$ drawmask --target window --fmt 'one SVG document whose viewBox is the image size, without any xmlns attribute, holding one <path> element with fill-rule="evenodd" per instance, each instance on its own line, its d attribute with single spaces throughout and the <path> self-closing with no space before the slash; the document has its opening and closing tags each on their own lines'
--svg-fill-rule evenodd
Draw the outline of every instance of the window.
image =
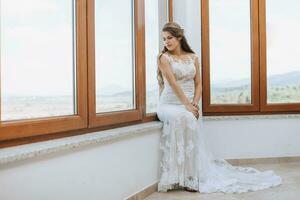
<svg viewBox="0 0 300 200">
<path fill-rule="evenodd" d="M 263 66 L 262 71 L 262 96 L 264 100 L 262 103 L 262 109 L 266 111 L 274 111 L 278 110 L 287 111 L 293 111 L 300 110 L 300 93 L 299 89 L 300 85 L 300 62 L 299 58 L 300 48 L 300 41 L 299 37 L 300 29 L 299 23 L 300 15 L 297 8 L 300 6 L 300 2 L 291 0 L 283 2 L 276 0 L 265 0 L 261 2 L 261 7 L 265 9 L 260 13 L 264 17 L 261 21 L 261 27 L 262 31 L 261 36 L 262 39 L 261 44 L 261 59 L 262 57 L 261 65 Z"/>
<path fill-rule="evenodd" d="M 225 2 L 221 0 L 202 0 L 202 32 L 203 76 L 204 93 L 203 97 L 204 115 L 240 114 L 277 113 L 288 112 L 296 112 L 300 110 L 300 95 L 299 91 L 300 81 L 300 72 L 298 55 L 300 51 L 299 45 L 300 41 L 298 38 L 299 32 L 299 25 L 300 16 L 296 10 L 298 3 L 292 0 L 285 2 L 274 0 L 244 0 L 240 1 L 228 0 Z"/>
<path fill-rule="evenodd" d="M 232 0 L 220 1 L 216 0 L 214 1 L 210 1 L 209 19 L 210 21 L 209 25 L 210 35 L 210 66 L 211 104 L 251 104 L 251 46 L 250 5 L 249 1 L 238 1 Z M 231 11 L 235 9 L 235 13 Z"/>
<path fill-rule="evenodd" d="M 211 113 L 242 112 L 257 111 L 259 107 L 259 101 L 258 97 L 259 93 L 258 83 L 259 69 L 258 57 L 259 53 L 255 48 L 257 48 L 258 28 L 258 5 L 256 0 L 241 0 L 243 1 L 228 0 L 225 2 L 221 0 L 204 0 L 202 3 L 202 28 L 203 80 L 203 108 L 204 114 Z"/>
<path fill-rule="evenodd" d="M 110 1 L 90 0 L 88 10 L 89 19 L 88 24 L 89 29 L 88 34 L 89 44 L 88 48 L 89 60 L 89 104 L 89 127 L 97 127 L 142 120 L 143 112 L 142 107 L 143 101 L 142 97 L 143 91 L 143 84 L 135 84 L 142 83 L 142 75 L 144 72 L 143 66 L 144 58 L 144 22 L 142 17 L 144 5 L 142 0 Z"/>
<path fill-rule="evenodd" d="M 134 2 L 131 0 L 125 0 L 121 1 L 117 0 L 95 0 L 95 60 L 96 74 L 96 112 L 99 113 L 136 109 L 135 100 L 135 89 L 134 84 L 135 70 L 134 53 L 135 49 L 134 44 L 134 19 L 132 18 L 133 14 Z"/>
<path fill-rule="evenodd" d="M 145 0 L 145 53 L 146 75 L 146 112 L 147 114 L 156 112 L 156 109 L 159 98 L 159 89 L 157 79 L 157 56 L 163 47 L 163 43 L 161 39 L 161 31 L 162 27 L 168 20 L 168 1 L 152 0 Z"/>
<path fill-rule="evenodd" d="M 0 87 L 1 102 L 0 141 L 6 141 L 21 138 L 78 129 L 86 127 L 87 123 L 87 105 L 86 103 L 87 95 L 84 89 L 87 85 L 85 76 L 86 66 L 84 60 L 86 60 L 86 55 L 84 45 L 85 29 L 84 24 L 78 23 L 84 19 L 86 4 L 82 1 L 54 1 L 50 0 L 40 1 L 31 0 L 31 1 L 12 0 L 10 1 L 1 1 L 1 89 Z"/>
<path fill-rule="evenodd" d="M 59 116 L 73 115 L 77 114 L 76 101 L 75 95 L 76 79 L 75 75 L 76 65 L 75 54 L 76 42 L 74 37 L 75 29 L 74 3 L 73 1 L 35 1 L 33 6 L 29 6 L 28 2 L 19 0 L 1 1 L 1 86 L 2 108 L 1 117 L 2 121 L 6 121 Z"/>
<path fill-rule="evenodd" d="M 42 1 L 34 0 L 23 1 L 19 0 L 12 0 L 8 1 L 1 1 L 1 35 L 0 124 L 0 147 L 8 146 L 49 139 L 131 124 L 155 120 L 156 97 L 151 104 L 151 97 L 156 95 L 157 91 L 149 95 L 149 83 L 156 87 L 156 57 L 162 46 L 162 41 L 159 41 L 161 27 L 172 14 L 172 0 L 157 1 L 141 0 L 110 1 L 94 0 L 46 0 Z M 146 111 L 146 93 L 148 97 L 148 105 L 150 105 Z"/>
<path fill-rule="evenodd" d="M 0 141 L 77 129 L 86 127 L 87 123 L 86 107 L 87 109 L 86 99 L 87 95 L 83 89 L 86 85 L 86 77 L 83 75 L 86 70 L 86 66 L 84 62 L 86 56 L 83 43 L 85 32 L 85 27 L 78 22 L 84 18 L 85 12 L 85 3 L 73 1 L 54 1 L 50 0 L 40 1 L 31 0 L 31 1 L 12 0 L 10 1 L 1 1 L 1 105 Z"/>
</svg>

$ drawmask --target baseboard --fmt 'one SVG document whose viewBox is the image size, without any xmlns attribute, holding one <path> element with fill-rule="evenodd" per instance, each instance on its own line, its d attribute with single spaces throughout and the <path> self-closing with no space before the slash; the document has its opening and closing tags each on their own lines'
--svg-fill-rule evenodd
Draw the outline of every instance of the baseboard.
<svg viewBox="0 0 300 200">
<path fill-rule="evenodd" d="M 283 163 L 296 162 L 300 162 L 300 156 L 294 156 L 292 157 L 281 157 L 263 158 L 259 158 L 239 159 L 226 159 L 226 161 L 233 165 L 237 165 L 256 164 L 276 164 Z M 127 198 L 125 199 L 128 200 L 143 200 L 145 199 L 153 193 L 157 191 L 157 189 L 158 183 L 155 183 L 151 185 L 134 194 Z"/>
<path fill-rule="evenodd" d="M 254 164 L 276 164 L 283 163 L 296 162 L 300 162 L 300 156 L 294 156 L 292 157 L 280 157 L 262 158 L 258 158 L 240 159 L 226 159 L 226 161 L 233 165 L 237 165 Z"/>
<path fill-rule="evenodd" d="M 147 187 L 146 187 L 140 191 L 134 194 L 127 198 L 125 199 L 128 200 L 143 200 L 145 199 L 153 193 L 157 191 L 158 182 L 157 182 L 153 184 L 152 184 Z"/>
</svg>

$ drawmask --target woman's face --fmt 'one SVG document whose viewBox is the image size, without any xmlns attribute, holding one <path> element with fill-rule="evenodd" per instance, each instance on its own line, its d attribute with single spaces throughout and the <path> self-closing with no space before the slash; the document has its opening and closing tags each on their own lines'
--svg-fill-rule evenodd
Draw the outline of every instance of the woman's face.
<svg viewBox="0 0 300 200">
<path fill-rule="evenodd" d="M 166 31 L 163 31 L 162 34 L 163 39 L 164 43 L 164 46 L 170 51 L 172 51 L 176 49 L 180 44 L 180 40 L 172 35 L 170 35 L 172 34 Z"/>
</svg>

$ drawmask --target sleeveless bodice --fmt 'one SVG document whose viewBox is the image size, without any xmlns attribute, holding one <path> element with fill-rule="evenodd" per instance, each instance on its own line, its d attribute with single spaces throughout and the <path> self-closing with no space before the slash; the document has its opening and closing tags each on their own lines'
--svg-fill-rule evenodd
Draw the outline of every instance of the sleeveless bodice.
<svg viewBox="0 0 300 200">
<path fill-rule="evenodd" d="M 189 100 L 192 101 L 194 94 L 195 87 L 194 82 L 194 78 L 196 74 L 195 58 L 196 58 L 195 54 L 191 54 L 186 61 L 184 61 L 180 59 L 176 59 L 166 53 L 162 54 L 167 58 L 170 63 L 171 69 L 175 78 L 177 83 Z M 173 91 L 169 83 L 165 80 L 164 83 L 164 88 L 161 94 L 160 98 L 159 103 L 176 104 L 182 104 L 176 95 Z"/>
</svg>

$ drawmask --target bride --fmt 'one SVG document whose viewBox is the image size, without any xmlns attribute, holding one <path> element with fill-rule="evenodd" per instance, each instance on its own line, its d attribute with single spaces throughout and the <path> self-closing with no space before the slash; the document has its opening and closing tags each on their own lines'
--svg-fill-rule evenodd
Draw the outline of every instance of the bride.
<svg viewBox="0 0 300 200">
<path fill-rule="evenodd" d="M 158 118 L 164 123 L 161 138 L 161 145 L 160 178 L 158 186 L 158 191 L 165 192 L 172 189 L 181 188 L 190 191 L 198 191 L 202 193 L 222 192 L 227 193 L 239 193 L 260 190 L 280 185 L 282 182 L 281 177 L 275 174 L 272 170 L 262 171 L 249 167 L 243 167 L 233 166 L 223 159 L 218 159 L 207 149 L 205 135 L 201 129 L 202 125 L 201 107 L 198 106 L 201 99 L 202 88 L 198 58 L 187 43 L 183 29 L 176 23 L 172 22 L 167 24 L 163 27 L 162 34 L 164 42 L 164 48 L 162 52 L 158 57 L 158 80 L 160 88 L 160 97 L 157 112 Z"/>
</svg>

